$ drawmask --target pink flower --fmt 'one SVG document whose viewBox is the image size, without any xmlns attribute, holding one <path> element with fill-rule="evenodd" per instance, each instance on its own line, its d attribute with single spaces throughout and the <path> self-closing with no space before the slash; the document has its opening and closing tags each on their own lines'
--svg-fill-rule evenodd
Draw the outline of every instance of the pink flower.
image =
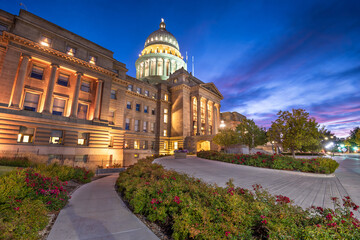
<svg viewBox="0 0 360 240">
<path fill-rule="evenodd" d="M 174 198 L 174 202 L 177 202 L 175 203 L 180 204 L 182 202 L 178 196 L 175 196 Z"/>
<path fill-rule="evenodd" d="M 262 220 L 264 221 L 260 221 L 262 222 L 260 223 L 267 224 L 267 220 Z"/>
<path fill-rule="evenodd" d="M 230 234 L 231 233 L 227 231 L 226 233 L 225 231 L 225 235 L 227 238 Z"/>
<path fill-rule="evenodd" d="M 267 217 L 263 215 L 259 216 L 263 219 L 265 219 Z"/>
<path fill-rule="evenodd" d="M 18 211 L 19 209 L 19 207 L 14 208 L 15 211 Z"/>
</svg>

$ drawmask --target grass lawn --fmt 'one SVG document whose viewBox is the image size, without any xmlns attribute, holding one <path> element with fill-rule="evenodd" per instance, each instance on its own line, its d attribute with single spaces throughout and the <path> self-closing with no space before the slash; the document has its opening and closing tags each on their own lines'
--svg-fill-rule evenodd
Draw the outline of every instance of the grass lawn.
<svg viewBox="0 0 360 240">
<path fill-rule="evenodd" d="M 2 166 L 0 166 L 0 176 L 2 176 L 2 175 L 15 169 L 16 169 L 16 167 Z"/>
</svg>

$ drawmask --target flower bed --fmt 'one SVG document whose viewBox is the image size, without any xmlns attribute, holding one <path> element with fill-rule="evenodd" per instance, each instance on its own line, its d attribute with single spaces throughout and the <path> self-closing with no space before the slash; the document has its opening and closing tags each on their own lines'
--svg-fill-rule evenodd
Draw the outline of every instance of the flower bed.
<svg viewBox="0 0 360 240">
<path fill-rule="evenodd" d="M 344 206 L 337 205 L 336 210 L 318 208 L 314 207 L 306 211 L 293 205 L 287 196 L 272 196 L 262 189 L 260 185 L 255 185 L 253 191 L 237 188 L 229 181 L 226 188 L 209 185 L 198 179 L 190 177 L 185 174 L 180 174 L 174 171 L 165 170 L 161 165 L 152 164 L 152 157 L 145 160 L 141 160 L 136 164 L 120 174 L 116 185 L 118 190 L 129 204 L 135 213 L 142 214 L 150 221 L 158 224 L 170 235 L 175 239 L 318 239 L 360 239 L 360 222 L 354 218 L 353 211 L 359 209 L 348 197 L 344 199 Z"/>
<path fill-rule="evenodd" d="M 65 206 L 70 197 L 66 189 L 67 180 L 74 180 L 83 183 L 90 181 L 93 173 L 84 169 L 68 167 L 69 166 L 60 166 L 56 164 L 47 165 L 43 164 L 31 164 L 33 168 L 18 169 L 0 177 L 0 239 L 39 239 L 39 231 L 45 228 L 49 221 L 48 214 L 57 212 Z"/>
<path fill-rule="evenodd" d="M 296 171 L 329 174 L 334 172 L 338 168 L 339 164 L 334 160 L 330 158 L 326 158 L 320 157 L 309 159 L 297 158 L 295 159 L 289 156 L 275 155 L 268 155 L 260 153 L 254 154 L 253 155 L 247 154 L 228 154 L 220 152 L 214 151 L 202 151 L 197 153 L 197 157 L 213 160 L 226 162 L 236 164 L 244 165 L 267 168 L 275 169 Z"/>
</svg>

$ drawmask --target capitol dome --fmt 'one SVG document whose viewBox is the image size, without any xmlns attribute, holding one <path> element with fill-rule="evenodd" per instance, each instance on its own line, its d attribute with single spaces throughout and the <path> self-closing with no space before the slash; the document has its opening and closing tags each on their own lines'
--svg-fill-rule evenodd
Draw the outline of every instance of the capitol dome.
<svg viewBox="0 0 360 240">
<path fill-rule="evenodd" d="M 186 65 L 180 52 L 179 45 L 175 37 L 170 32 L 166 30 L 166 25 L 163 18 L 158 29 L 149 35 L 145 42 L 144 47 L 135 64 L 137 74 L 137 78 L 142 80 L 146 78 L 151 81 L 158 82 L 161 80 L 166 80 L 172 73 L 181 68 L 187 69 Z"/>
</svg>

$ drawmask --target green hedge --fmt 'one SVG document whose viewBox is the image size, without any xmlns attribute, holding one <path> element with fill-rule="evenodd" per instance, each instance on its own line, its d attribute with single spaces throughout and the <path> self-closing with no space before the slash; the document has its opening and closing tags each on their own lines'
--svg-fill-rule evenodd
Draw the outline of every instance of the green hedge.
<svg viewBox="0 0 360 240">
<path fill-rule="evenodd" d="M 315 158 L 308 159 L 302 158 L 293 158 L 289 156 L 275 155 L 269 155 L 260 153 L 249 155 L 251 154 L 227 154 L 222 152 L 212 151 L 202 151 L 197 153 L 198 157 L 207 159 L 212 160 L 220 161 L 237 164 L 244 165 L 267 168 L 275 169 L 296 171 L 329 174 L 334 172 L 338 168 L 339 164 L 334 160 L 330 158 L 319 157 Z"/>
<path fill-rule="evenodd" d="M 346 199 L 345 208 L 341 208 L 338 204 L 335 211 L 330 209 L 314 208 L 305 211 L 291 204 L 290 199 L 284 196 L 272 196 L 256 184 L 252 192 L 241 188 L 236 188 L 230 180 L 225 188 L 209 185 L 197 179 L 172 171 L 166 170 L 160 165 L 152 163 L 152 158 L 141 160 L 136 164 L 120 174 L 116 184 L 118 190 L 129 203 L 134 212 L 144 215 L 149 220 L 158 224 L 170 234 L 175 240 L 180 239 L 360 239 L 360 222 L 353 217 L 352 211 L 358 208 L 350 199 Z"/>
</svg>

